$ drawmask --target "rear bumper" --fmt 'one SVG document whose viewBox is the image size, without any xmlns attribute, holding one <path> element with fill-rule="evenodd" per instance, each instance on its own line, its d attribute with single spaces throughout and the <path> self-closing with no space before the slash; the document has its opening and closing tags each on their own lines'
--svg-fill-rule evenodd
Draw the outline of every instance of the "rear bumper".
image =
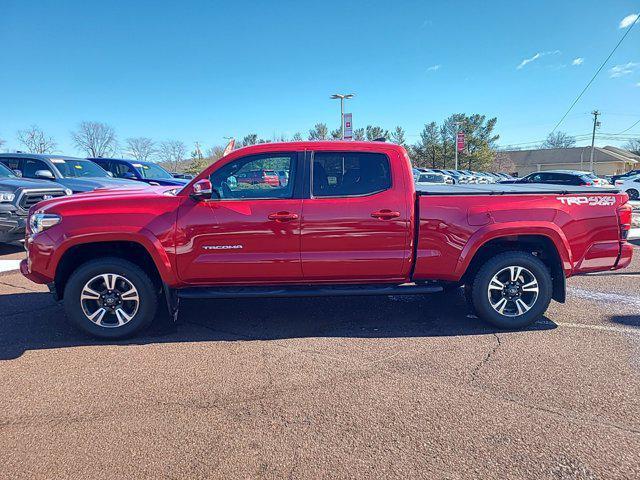
<svg viewBox="0 0 640 480">
<path fill-rule="evenodd" d="M 631 263 L 633 254 L 633 245 L 626 243 L 621 244 L 619 259 L 613 269 L 621 269 L 627 267 Z"/>
</svg>

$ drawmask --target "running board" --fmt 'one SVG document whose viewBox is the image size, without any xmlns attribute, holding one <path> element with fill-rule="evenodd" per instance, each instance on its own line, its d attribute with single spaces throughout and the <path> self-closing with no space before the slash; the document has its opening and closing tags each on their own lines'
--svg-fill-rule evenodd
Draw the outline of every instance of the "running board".
<svg viewBox="0 0 640 480">
<path fill-rule="evenodd" d="M 351 296 L 400 295 L 413 295 L 437 293 L 443 290 L 442 286 L 431 284 L 422 284 L 408 283 L 400 285 L 377 284 L 361 285 L 329 285 L 323 286 L 315 285 L 267 286 L 245 287 L 192 287 L 180 289 L 176 291 L 178 298 L 195 299 L 254 298 L 272 297 L 273 298 L 302 297 Z"/>
</svg>

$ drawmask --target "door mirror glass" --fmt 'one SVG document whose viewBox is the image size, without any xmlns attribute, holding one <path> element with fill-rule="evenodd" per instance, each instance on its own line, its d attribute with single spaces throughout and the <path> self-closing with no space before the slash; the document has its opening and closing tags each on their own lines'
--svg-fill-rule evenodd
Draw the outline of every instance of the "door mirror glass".
<svg viewBox="0 0 640 480">
<path fill-rule="evenodd" d="M 192 188 L 191 198 L 198 201 L 208 199 L 210 199 L 212 195 L 212 185 L 209 179 L 201 179 L 194 184 Z"/>
<path fill-rule="evenodd" d="M 107 175 L 110 177 L 114 177 L 113 173 L 109 171 L 107 171 Z"/>
<path fill-rule="evenodd" d="M 43 179 L 52 180 L 55 178 L 53 174 L 50 170 L 39 170 L 35 172 L 35 177 L 39 179 Z"/>
<path fill-rule="evenodd" d="M 132 180 L 136 180 L 136 175 L 129 171 L 122 174 L 122 178 Z"/>
<path fill-rule="evenodd" d="M 22 171 L 17 169 L 14 169 L 13 171 L 17 177 L 22 177 Z"/>
</svg>

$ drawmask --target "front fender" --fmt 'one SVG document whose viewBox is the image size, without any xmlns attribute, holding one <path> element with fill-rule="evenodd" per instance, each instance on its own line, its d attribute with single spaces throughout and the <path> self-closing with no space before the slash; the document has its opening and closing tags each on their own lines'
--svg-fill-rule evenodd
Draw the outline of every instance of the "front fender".
<svg viewBox="0 0 640 480">
<path fill-rule="evenodd" d="M 133 227 L 119 227 L 119 232 L 78 232 L 70 234 L 60 238 L 53 246 L 52 253 L 47 264 L 48 276 L 55 278 L 55 269 L 66 252 L 74 246 L 85 245 L 93 243 L 118 241 L 133 242 L 137 243 L 143 246 L 150 255 L 156 267 L 163 282 L 169 285 L 175 285 L 179 282 L 175 276 L 175 272 L 168 254 L 161 242 L 152 232 L 145 228 Z"/>
</svg>

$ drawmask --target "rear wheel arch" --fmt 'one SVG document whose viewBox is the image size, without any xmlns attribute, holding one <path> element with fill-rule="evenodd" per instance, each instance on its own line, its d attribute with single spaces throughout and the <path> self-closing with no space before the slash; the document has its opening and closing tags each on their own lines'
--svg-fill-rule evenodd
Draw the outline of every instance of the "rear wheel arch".
<svg viewBox="0 0 640 480">
<path fill-rule="evenodd" d="M 494 238 L 484 243 L 476 250 L 463 275 L 461 283 L 466 284 L 472 283 L 475 276 L 486 262 L 497 255 L 509 251 L 520 251 L 531 254 L 543 262 L 551 273 L 553 285 L 553 299 L 564 303 L 566 296 L 565 276 L 562 257 L 553 239 L 546 235 L 536 234 L 534 235 L 507 235 Z"/>
</svg>

